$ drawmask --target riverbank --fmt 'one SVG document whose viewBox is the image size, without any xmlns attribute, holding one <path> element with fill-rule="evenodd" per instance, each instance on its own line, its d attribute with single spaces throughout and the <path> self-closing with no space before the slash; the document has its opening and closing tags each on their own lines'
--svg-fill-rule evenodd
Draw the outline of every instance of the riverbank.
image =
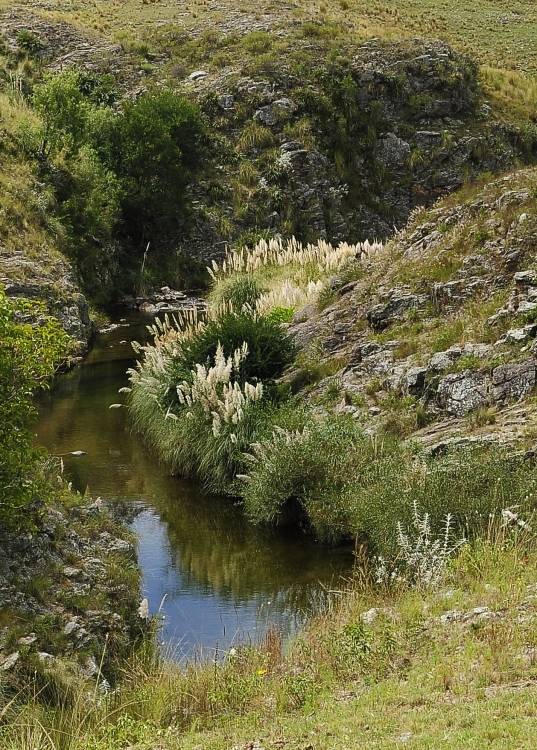
<svg viewBox="0 0 537 750">
<path fill-rule="evenodd" d="M 109 506 L 99 498 L 95 499 L 73 492 L 62 477 L 63 465 L 59 459 L 49 459 L 43 466 L 45 487 L 49 487 L 54 499 L 48 498 L 36 515 L 35 528 L 25 531 L 1 530 L 0 571 L 0 666 L 3 691 L 26 691 L 30 682 L 38 681 L 47 690 L 58 680 L 58 699 L 62 701 L 61 690 L 69 691 L 71 682 L 90 680 L 113 682 L 117 679 L 121 662 L 142 636 L 145 622 L 138 617 L 139 595 L 139 571 L 136 560 L 135 539 L 119 515 L 122 509 Z M 62 688 L 62 669 L 65 680 Z"/>
<path fill-rule="evenodd" d="M 285 649 L 276 633 L 270 633 L 259 647 L 242 646 L 228 651 L 219 662 L 182 667 L 158 660 L 154 652 L 138 652 L 124 668 L 120 691 L 107 697 L 76 693 L 58 715 L 35 700 L 22 709 L 10 706 L 3 711 L 9 722 L 0 729 L 0 735 L 8 748 L 50 748 L 66 750 L 118 750 L 129 746 L 138 750 L 215 750 L 276 748 L 328 750 L 401 747 L 432 748 L 491 745 L 502 750 L 533 748 L 536 705 L 534 684 L 537 677 L 534 642 L 537 603 L 535 585 L 537 566 L 533 533 L 495 519 L 486 538 L 460 550 L 435 589 L 368 586 L 362 577 L 350 582 L 340 602 L 314 621 Z"/>
</svg>

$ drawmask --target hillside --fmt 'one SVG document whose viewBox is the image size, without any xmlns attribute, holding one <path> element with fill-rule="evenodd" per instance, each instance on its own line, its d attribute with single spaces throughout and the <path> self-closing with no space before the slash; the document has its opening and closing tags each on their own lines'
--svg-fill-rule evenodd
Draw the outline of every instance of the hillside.
<svg viewBox="0 0 537 750">
<path fill-rule="evenodd" d="M 39 256 L 43 244 L 68 256 L 85 295 L 103 307 L 127 293 L 149 292 L 157 286 L 200 287 L 204 262 L 222 258 L 225 248 L 254 244 L 260 238 L 296 236 L 302 242 L 385 239 L 405 223 L 412 210 L 489 173 L 498 173 L 535 158 L 533 58 L 524 41 L 536 20 L 531 8 L 523 4 L 506 15 L 501 2 L 478 7 L 447 2 L 439 15 L 433 3 L 345 3 L 269 4 L 260 11 L 200 3 L 184 8 L 163 3 L 48 5 L 3 3 L 0 19 L 4 42 L 1 63 L 5 85 L 4 150 L 18 166 L 15 184 L 20 194 L 43 191 L 41 214 L 29 212 L 21 204 L 13 210 L 28 217 L 30 233 L 24 252 Z M 35 140 L 44 116 L 34 106 L 35 91 L 49 75 L 72 69 L 80 72 L 80 91 L 111 116 L 132 102 L 168 89 L 198 106 L 206 130 L 178 188 L 182 199 L 173 212 L 145 208 L 144 229 L 132 231 L 132 217 L 114 192 L 120 156 L 97 154 L 113 181 L 89 166 L 86 152 L 62 143 L 44 159 Z M 109 190 L 99 221 L 74 201 L 74 194 L 85 195 L 89 206 L 91 190 Z M 6 220 L 4 232 L 9 235 L 11 218 Z M 182 140 L 184 154 L 192 146 Z"/>
<path fill-rule="evenodd" d="M 307 386 L 311 402 L 327 405 L 327 393 L 338 411 L 350 413 L 370 431 L 412 438 L 435 453 L 450 443 L 469 439 L 498 440 L 530 449 L 535 437 L 535 411 L 532 394 L 535 384 L 536 285 L 535 250 L 537 239 L 535 219 L 536 171 L 522 170 L 464 191 L 428 209 L 416 211 L 408 225 L 377 255 L 366 260 L 361 279 L 333 276 L 322 299 L 321 312 L 311 308 L 297 313 L 290 329 L 303 347 L 303 365 L 288 377 L 316 381 L 327 367 L 338 371 Z"/>
</svg>

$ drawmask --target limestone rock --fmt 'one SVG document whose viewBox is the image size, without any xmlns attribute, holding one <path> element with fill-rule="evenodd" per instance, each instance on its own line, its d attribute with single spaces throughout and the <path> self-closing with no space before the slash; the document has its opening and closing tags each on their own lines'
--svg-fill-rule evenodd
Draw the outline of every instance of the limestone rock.
<svg viewBox="0 0 537 750">
<path fill-rule="evenodd" d="M 519 364 L 511 365 L 500 365 L 493 370 L 492 377 L 494 400 L 501 403 L 511 399 L 518 399 L 527 395 L 532 391 L 536 384 L 536 365 L 535 360 L 531 359 Z"/>
<path fill-rule="evenodd" d="M 516 286 L 532 286 L 537 284 L 537 273 L 534 271 L 528 270 L 524 271 L 516 272 L 513 277 Z"/>
<path fill-rule="evenodd" d="M 516 329 L 510 329 L 505 336 L 506 343 L 516 344 L 523 343 L 527 341 L 529 337 L 529 333 L 523 328 Z"/>
<path fill-rule="evenodd" d="M 13 668 L 18 661 L 20 657 L 19 652 L 14 652 L 5 659 L 1 665 L 0 668 L 1 671 L 8 671 Z"/>
<path fill-rule="evenodd" d="M 254 117 L 257 120 L 268 126 L 273 126 L 282 121 L 290 118 L 293 113 L 297 108 L 296 104 L 289 98 L 283 97 L 261 108 L 255 112 Z"/>
<path fill-rule="evenodd" d="M 410 145 L 405 141 L 399 138 L 393 133 L 388 133 L 378 141 L 376 148 L 376 155 L 380 162 L 385 166 L 391 169 L 400 169 L 404 167 L 411 151 Z"/>
<path fill-rule="evenodd" d="M 490 389 L 490 381 L 485 374 L 466 370 L 462 372 L 450 374 L 440 381 L 437 393 L 437 402 L 440 407 L 445 409 L 454 416 L 463 416 L 469 411 L 488 404 L 491 398 Z"/>
<path fill-rule="evenodd" d="M 462 355 L 462 348 L 454 346 L 445 351 L 435 353 L 428 362 L 427 367 L 428 370 L 433 373 L 438 373 L 449 369 Z"/>
<path fill-rule="evenodd" d="M 381 330 L 398 320 L 403 320 L 407 312 L 411 309 L 417 309 L 419 304 L 419 299 L 417 295 L 412 294 L 409 294 L 398 297 L 393 297 L 388 303 L 376 305 L 367 312 L 367 319 L 372 328 L 377 330 Z"/>
<path fill-rule="evenodd" d="M 407 394 L 416 396 L 421 394 L 424 388 L 427 372 L 427 368 L 421 367 L 413 367 L 406 373 L 404 381 L 404 390 Z"/>
</svg>

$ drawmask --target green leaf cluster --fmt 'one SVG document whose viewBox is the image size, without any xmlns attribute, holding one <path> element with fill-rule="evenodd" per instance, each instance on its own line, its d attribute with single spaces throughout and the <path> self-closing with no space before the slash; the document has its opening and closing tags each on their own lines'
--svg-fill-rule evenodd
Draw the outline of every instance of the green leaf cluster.
<svg viewBox="0 0 537 750">
<path fill-rule="evenodd" d="M 30 147 L 42 166 L 43 175 L 54 186 L 61 222 L 67 234 L 67 252 L 76 261 L 84 288 L 96 302 L 104 302 L 121 292 L 132 291 L 139 281 L 141 259 L 148 243 L 178 226 L 183 219 L 185 208 L 185 188 L 199 161 L 203 148 L 204 123 L 196 105 L 170 91 L 144 94 L 135 100 L 119 100 L 111 75 L 96 76 L 71 69 L 52 76 L 35 88 L 31 101 L 42 122 L 30 138 L 25 132 L 24 145 Z"/>
<path fill-rule="evenodd" d="M 53 375 L 58 362 L 67 349 L 68 337 L 57 321 L 43 315 L 43 309 L 35 303 L 23 300 L 9 301 L 0 287 L 0 527 L 16 527 L 32 524 L 40 500 L 42 487 L 37 469 L 40 451 L 32 447 L 32 433 L 30 427 L 36 415 L 33 400 L 34 392 L 40 387 L 45 387 L 49 378 Z"/>
</svg>

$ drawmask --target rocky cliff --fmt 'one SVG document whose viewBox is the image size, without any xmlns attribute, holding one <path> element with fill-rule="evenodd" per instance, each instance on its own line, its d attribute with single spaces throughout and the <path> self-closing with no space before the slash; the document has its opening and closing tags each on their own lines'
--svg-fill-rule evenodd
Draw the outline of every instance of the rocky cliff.
<svg viewBox="0 0 537 750">
<path fill-rule="evenodd" d="M 530 449 L 537 433 L 537 412 L 534 401 L 537 359 L 537 269 L 534 262 L 537 243 L 536 170 L 522 170 L 461 193 L 428 208 L 415 211 L 407 227 L 377 256 L 369 259 L 361 279 L 354 272 L 331 280 L 320 309 L 309 307 L 297 314 L 291 328 L 306 355 L 303 373 L 296 371 L 289 379 L 310 380 L 310 399 L 322 407 L 352 413 L 370 433 L 405 435 L 436 451 L 454 440 L 495 440 L 517 442 Z"/>
</svg>

